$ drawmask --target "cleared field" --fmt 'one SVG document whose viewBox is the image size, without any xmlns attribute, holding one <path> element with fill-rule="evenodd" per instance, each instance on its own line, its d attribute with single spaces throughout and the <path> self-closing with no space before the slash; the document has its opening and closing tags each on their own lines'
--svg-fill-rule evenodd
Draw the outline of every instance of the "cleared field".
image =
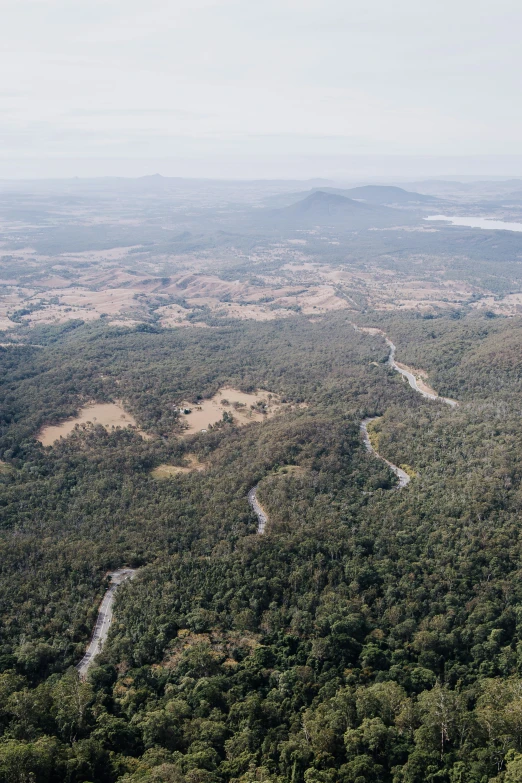
<svg viewBox="0 0 522 783">
<path fill-rule="evenodd" d="M 223 387 L 210 399 L 204 400 L 195 406 L 187 402 L 182 403 L 182 407 L 190 409 L 192 413 L 184 415 L 182 420 L 187 426 L 184 432 L 185 435 L 190 435 L 201 431 L 223 419 L 223 414 L 227 413 L 232 416 L 235 423 L 241 426 L 257 421 L 262 421 L 278 412 L 282 407 L 278 397 L 270 392 L 264 390 L 260 390 L 253 394 L 244 392 L 228 387 Z"/>
<path fill-rule="evenodd" d="M 508 316 L 520 315 L 522 312 L 522 293 L 507 294 L 503 297 L 499 298 L 492 296 L 486 296 L 475 302 L 471 306 L 475 309 L 482 310 L 488 310 L 496 314 Z"/>
<path fill-rule="evenodd" d="M 81 409 L 78 416 L 67 420 L 58 425 L 52 425 L 45 427 L 38 433 L 37 438 L 44 446 L 51 446 L 62 437 L 66 437 L 74 430 L 75 426 L 89 423 L 102 425 L 107 429 L 118 427 L 126 428 L 135 427 L 143 438 L 151 437 L 140 431 L 134 418 L 130 413 L 126 412 L 119 403 L 90 403 Z"/>
<path fill-rule="evenodd" d="M 219 303 L 215 305 L 217 311 L 228 317 L 243 320 L 248 320 L 267 321 L 294 316 L 295 312 L 286 308 L 271 309 L 266 306 L 262 306 L 253 304 L 245 304 L 231 303 L 223 304 Z"/>
<path fill-rule="evenodd" d="M 11 329 L 18 323 L 35 326 L 63 323 L 71 319 L 91 321 L 104 317 L 111 326 L 132 325 L 155 318 L 163 328 L 205 326 L 205 316 L 248 320 L 267 321 L 303 315 L 319 318 L 332 311 L 367 306 L 383 311 L 412 310 L 427 312 L 470 305 L 479 308 L 484 307 L 500 314 L 513 315 L 522 312 L 522 293 L 509 294 L 500 300 L 484 289 L 459 280 L 448 279 L 443 268 L 425 280 L 417 263 L 412 265 L 411 273 L 367 265 L 364 269 L 348 262 L 342 267 L 314 262 L 288 245 L 273 250 L 256 261 L 284 262 L 290 251 L 293 260 L 273 270 L 260 271 L 254 284 L 244 279 L 226 280 L 214 273 L 215 258 L 198 259 L 190 255 L 175 257 L 176 269 L 168 274 L 161 272 L 162 260 L 171 268 L 174 258 L 159 256 L 143 264 L 147 267 L 138 271 L 125 267 L 130 257 L 120 249 L 103 255 L 103 262 L 99 253 L 63 255 L 58 260 L 33 255 L 23 260 L 30 273 L 30 286 L 10 277 L 0 280 L 0 330 Z M 193 321 L 194 312 L 200 317 Z"/>
</svg>

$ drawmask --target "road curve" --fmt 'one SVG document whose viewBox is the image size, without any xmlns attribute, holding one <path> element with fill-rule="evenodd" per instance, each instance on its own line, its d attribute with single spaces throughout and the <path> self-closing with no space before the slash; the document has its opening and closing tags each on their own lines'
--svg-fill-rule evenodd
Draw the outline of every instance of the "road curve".
<svg viewBox="0 0 522 783">
<path fill-rule="evenodd" d="M 452 407 L 456 407 L 459 405 L 458 401 L 440 396 L 433 392 L 430 392 L 420 387 L 415 376 L 408 367 L 399 365 L 395 359 L 396 347 L 393 342 L 389 339 L 384 331 L 376 327 L 360 327 L 353 323 L 351 324 L 355 331 L 373 335 L 378 334 L 383 337 L 390 350 L 388 358 L 388 364 L 396 371 L 406 378 L 410 386 L 416 391 L 424 397 L 431 400 L 440 401 Z"/>
<path fill-rule="evenodd" d="M 381 417 L 368 417 L 361 421 L 360 427 L 366 449 L 381 460 L 387 464 L 390 469 L 394 472 L 398 479 L 398 484 L 396 488 L 400 489 L 408 485 L 411 479 L 409 475 L 403 470 L 389 461 L 377 452 L 373 447 L 370 440 L 367 428 L 369 423 Z"/>
<path fill-rule="evenodd" d="M 258 487 L 257 485 L 251 489 L 248 494 L 248 502 L 258 519 L 258 526 L 257 533 L 260 535 L 264 534 L 266 524 L 268 520 L 267 514 L 257 500 L 257 491 Z"/>
<path fill-rule="evenodd" d="M 384 338 L 390 350 L 388 358 L 388 364 L 396 371 L 406 378 L 411 387 L 425 398 L 443 402 L 452 407 L 458 406 L 458 402 L 452 399 L 439 396 L 435 392 L 424 389 L 419 386 L 416 376 L 408 367 L 399 365 L 395 360 L 396 348 L 393 342 L 389 339 L 384 331 L 376 327 L 360 327 L 353 323 L 351 324 L 356 331 L 374 335 L 378 334 Z M 365 419 L 361 422 L 360 427 L 366 448 L 370 452 L 386 463 L 398 478 L 397 490 L 408 485 L 411 479 L 409 475 L 403 470 L 389 461 L 377 452 L 373 447 L 370 440 L 368 432 L 368 423 L 380 417 L 370 417 Z"/>
<path fill-rule="evenodd" d="M 396 346 L 385 335 L 385 340 L 390 349 L 390 353 L 388 358 L 388 362 L 393 369 L 405 377 L 412 388 L 426 398 L 433 400 L 441 401 L 452 407 L 458 407 L 458 401 L 440 396 L 435 393 L 431 393 L 419 387 L 416 377 L 410 370 L 397 364 L 395 360 Z"/>
<path fill-rule="evenodd" d="M 115 595 L 119 585 L 128 580 L 133 578 L 136 573 L 136 569 L 124 568 L 110 573 L 111 583 L 104 596 L 100 605 L 97 618 L 89 645 L 84 656 L 76 667 L 79 674 L 82 679 L 85 677 L 96 656 L 100 653 L 107 636 L 112 620 L 113 615 L 112 610 Z"/>
</svg>

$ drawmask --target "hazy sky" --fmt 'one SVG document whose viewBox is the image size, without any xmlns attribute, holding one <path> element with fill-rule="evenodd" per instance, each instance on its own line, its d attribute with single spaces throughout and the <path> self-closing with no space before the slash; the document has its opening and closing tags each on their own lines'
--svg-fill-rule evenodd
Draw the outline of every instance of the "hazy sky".
<svg viewBox="0 0 522 783">
<path fill-rule="evenodd" d="M 0 176 L 11 176 L 18 165 L 26 176 L 29 167 L 46 161 L 51 168 L 58 159 L 118 159 L 139 165 L 148 159 L 180 159 L 197 174 L 221 160 L 256 161 L 261 176 L 264 159 L 272 172 L 273 161 L 339 159 L 345 156 L 403 155 L 469 156 L 522 154 L 521 48 L 522 4 L 509 0 L 241 0 L 1 0 L 0 41 Z M 87 162 L 78 173 L 89 171 Z"/>
</svg>

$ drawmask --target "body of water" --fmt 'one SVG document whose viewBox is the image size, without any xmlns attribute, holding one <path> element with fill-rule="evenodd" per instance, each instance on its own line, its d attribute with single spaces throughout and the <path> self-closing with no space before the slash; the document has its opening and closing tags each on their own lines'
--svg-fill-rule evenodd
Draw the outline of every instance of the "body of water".
<svg viewBox="0 0 522 783">
<path fill-rule="evenodd" d="M 429 221 L 446 221 L 457 226 L 462 226 L 492 230 L 505 230 L 518 232 L 522 232 L 522 223 L 512 222 L 506 222 L 501 220 L 488 218 L 471 216 L 461 217 L 453 217 L 441 215 L 435 215 L 424 218 Z"/>
</svg>

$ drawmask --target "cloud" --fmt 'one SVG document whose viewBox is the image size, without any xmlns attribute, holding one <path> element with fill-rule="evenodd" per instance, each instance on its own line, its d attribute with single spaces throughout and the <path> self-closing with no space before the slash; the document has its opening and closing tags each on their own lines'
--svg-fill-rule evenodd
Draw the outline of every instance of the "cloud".
<svg viewBox="0 0 522 783">
<path fill-rule="evenodd" d="M 498 0 L 494 7 L 485 0 L 443 0 L 427 5 L 414 0 L 367 0 L 358 4 L 341 0 L 264 0 L 263 4 L 231 0 L 96 0 L 84 4 L 63 0 L 4 0 L 0 41 L 0 136 L 9 139 L 10 154 L 45 155 L 62 145 L 73 156 L 87 155 L 102 146 L 110 150 L 124 148 L 131 157 L 159 144 L 161 156 L 174 154 L 179 149 L 217 155 L 235 146 L 256 155 L 275 151 L 315 155 L 320 146 L 346 153 L 363 150 L 376 153 L 454 154 L 517 151 L 522 129 L 522 106 L 518 98 L 522 54 L 519 43 L 522 9 L 510 0 Z"/>
</svg>

